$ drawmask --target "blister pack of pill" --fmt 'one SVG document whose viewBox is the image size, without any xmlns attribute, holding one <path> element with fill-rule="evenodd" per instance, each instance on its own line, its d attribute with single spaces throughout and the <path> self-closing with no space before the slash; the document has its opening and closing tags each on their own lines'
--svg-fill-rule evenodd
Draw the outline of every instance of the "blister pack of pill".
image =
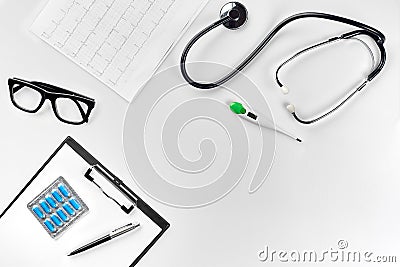
<svg viewBox="0 0 400 267">
<path fill-rule="evenodd" d="M 44 190 L 27 205 L 28 208 L 37 220 L 52 238 L 57 238 L 75 223 L 85 214 L 89 211 L 88 207 L 63 177 L 59 177 Z"/>
</svg>

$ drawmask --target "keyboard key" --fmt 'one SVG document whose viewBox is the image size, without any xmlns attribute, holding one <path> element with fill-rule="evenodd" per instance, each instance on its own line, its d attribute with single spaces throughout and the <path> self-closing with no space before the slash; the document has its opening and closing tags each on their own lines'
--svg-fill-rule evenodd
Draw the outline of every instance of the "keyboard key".
<svg viewBox="0 0 400 267">
<path fill-rule="evenodd" d="M 90 8 L 95 0 L 82 0 L 81 2 L 82 8 L 83 8 L 87 10 Z"/>
<path fill-rule="evenodd" d="M 145 33 L 141 32 L 137 33 L 135 33 L 133 37 L 133 38 L 135 45 L 141 48 L 146 41 L 147 41 L 148 37 Z"/>
<path fill-rule="evenodd" d="M 107 40 L 108 43 L 116 50 L 120 50 L 120 49 L 127 40 L 124 36 L 115 30 L 112 32 Z"/>
<path fill-rule="evenodd" d="M 146 20 L 145 24 L 144 22 L 142 26 L 143 27 L 142 31 L 145 35 L 150 36 L 155 29 L 157 25 L 156 24 L 153 20 Z"/>
<path fill-rule="evenodd" d="M 100 49 L 98 53 L 99 55 L 97 56 L 104 60 L 108 62 L 111 62 L 117 52 L 117 49 L 113 47 L 109 44 L 105 43 Z M 95 59 L 94 60 L 95 62 Z"/>
<path fill-rule="evenodd" d="M 165 15 L 164 11 L 163 11 L 160 9 L 155 8 L 149 15 L 149 17 L 154 23 L 158 24 L 164 16 Z"/>
<path fill-rule="evenodd" d="M 136 0 L 134 4 L 137 9 L 141 11 L 139 12 L 146 13 L 150 7 L 152 3 L 146 0 Z"/>
<path fill-rule="evenodd" d="M 165 12 L 167 12 L 174 2 L 173 0 L 163 0 L 165 1 L 160 1 L 159 4 L 160 9 L 164 11 Z"/>
<path fill-rule="evenodd" d="M 128 38 L 131 34 L 134 28 L 134 26 L 126 20 L 125 19 L 121 19 L 121 21 L 120 21 L 115 29 L 118 33 L 120 33 L 123 37 Z"/>
</svg>

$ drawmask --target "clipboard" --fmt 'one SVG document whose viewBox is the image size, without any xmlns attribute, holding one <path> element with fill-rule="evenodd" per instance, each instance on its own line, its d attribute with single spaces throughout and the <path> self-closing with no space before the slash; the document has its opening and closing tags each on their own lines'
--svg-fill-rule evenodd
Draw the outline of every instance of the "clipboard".
<svg viewBox="0 0 400 267">
<path fill-rule="evenodd" d="M 119 266 L 135 266 L 165 232 L 169 228 L 170 224 L 101 163 L 71 137 L 68 136 L 18 194 L 14 198 L 0 215 L 0 242 L 5 242 L 0 260 L 0 266 L 21 266 L 21 264 L 32 266 L 45 263 L 61 266 L 96 266 L 101 264 Z M 89 206 L 90 211 L 57 240 L 53 240 L 46 232 L 26 207 L 26 203 L 58 177 L 62 175 L 80 196 Z M 136 232 L 130 233 L 104 245 L 73 257 L 66 256 L 70 251 L 127 222 L 137 221 L 142 225 Z M 118 199 L 111 196 L 110 191 L 98 185 L 102 180 L 102 186 L 107 185 L 120 193 Z"/>
</svg>

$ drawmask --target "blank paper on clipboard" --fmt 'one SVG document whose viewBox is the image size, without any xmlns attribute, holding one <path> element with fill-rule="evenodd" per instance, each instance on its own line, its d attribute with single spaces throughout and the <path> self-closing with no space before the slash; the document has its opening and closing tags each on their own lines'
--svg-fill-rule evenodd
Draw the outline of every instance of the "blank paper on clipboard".
<svg viewBox="0 0 400 267">
<path fill-rule="evenodd" d="M 158 222 L 163 218 L 157 214 L 156 218 L 150 218 L 146 211 L 142 211 L 140 207 L 150 208 L 139 198 L 138 207 L 128 214 L 122 210 L 112 201 L 104 196 L 103 192 L 96 187 L 84 177 L 85 172 L 90 168 L 92 163 L 82 157 L 66 141 L 64 143 L 46 165 L 41 169 L 22 193 L 8 208 L 0 217 L 0 229 L 1 243 L 5 242 L 0 260 L 0 266 L 41 266 L 45 265 L 66 266 L 133 266 L 157 240 L 169 225 L 166 221 L 162 227 Z M 35 219 L 26 207 L 27 203 L 60 176 L 63 176 L 89 208 L 89 212 L 68 230 L 58 240 L 53 240 Z M 73 257 L 66 257 L 69 252 L 129 222 L 140 222 L 140 228 L 122 236 L 117 239 Z M 70 142 L 74 140 L 71 138 L 66 139 Z"/>
</svg>

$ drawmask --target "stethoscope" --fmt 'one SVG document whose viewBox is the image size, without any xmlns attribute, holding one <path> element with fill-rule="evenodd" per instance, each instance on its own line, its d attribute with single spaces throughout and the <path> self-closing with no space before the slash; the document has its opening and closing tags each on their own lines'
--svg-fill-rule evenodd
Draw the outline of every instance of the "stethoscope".
<svg viewBox="0 0 400 267">
<path fill-rule="evenodd" d="M 204 35 L 222 24 L 227 28 L 233 30 L 240 28 L 247 20 L 248 15 L 247 10 L 240 2 L 229 2 L 223 6 L 220 12 L 220 19 L 207 27 L 194 36 L 189 42 L 183 51 L 180 65 L 182 74 L 185 80 L 191 85 L 200 89 L 212 89 L 225 83 L 234 77 L 248 65 L 266 46 L 279 31 L 289 23 L 299 19 L 308 18 L 316 18 L 334 21 L 350 25 L 360 29 L 351 31 L 312 46 L 306 48 L 298 52 L 280 65 L 276 72 L 276 82 L 284 94 L 288 94 L 289 90 L 279 79 L 279 71 L 290 62 L 305 53 L 338 41 L 352 39 L 360 41 L 369 50 L 372 60 L 372 69 L 369 75 L 350 94 L 328 111 L 317 117 L 312 119 L 302 119 L 297 115 L 294 104 L 287 105 L 288 110 L 298 122 L 305 124 L 312 124 L 326 117 L 336 111 L 360 91 L 380 73 L 384 66 L 386 61 L 386 52 L 384 47 L 385 37 L 381 32 L 374 28 L 360 22 L 334 15 L 314 12 L 308 12 L 296 14 L 285 19 L 269 32 L 259 45 L 232 71 L 220 79 L 215 82 L 209 83 L 202 83 L 194 81 L 187 72 L 186 67 L 186 61 L 188 53 L 194 44 Z M 374 40 L 380 52 L 380 59 L 378 64 L 375 64 L 375 59 L 372 51 L 366 43 L 357 37 L 362 36 L 367 36 Z"/>
</svg>

